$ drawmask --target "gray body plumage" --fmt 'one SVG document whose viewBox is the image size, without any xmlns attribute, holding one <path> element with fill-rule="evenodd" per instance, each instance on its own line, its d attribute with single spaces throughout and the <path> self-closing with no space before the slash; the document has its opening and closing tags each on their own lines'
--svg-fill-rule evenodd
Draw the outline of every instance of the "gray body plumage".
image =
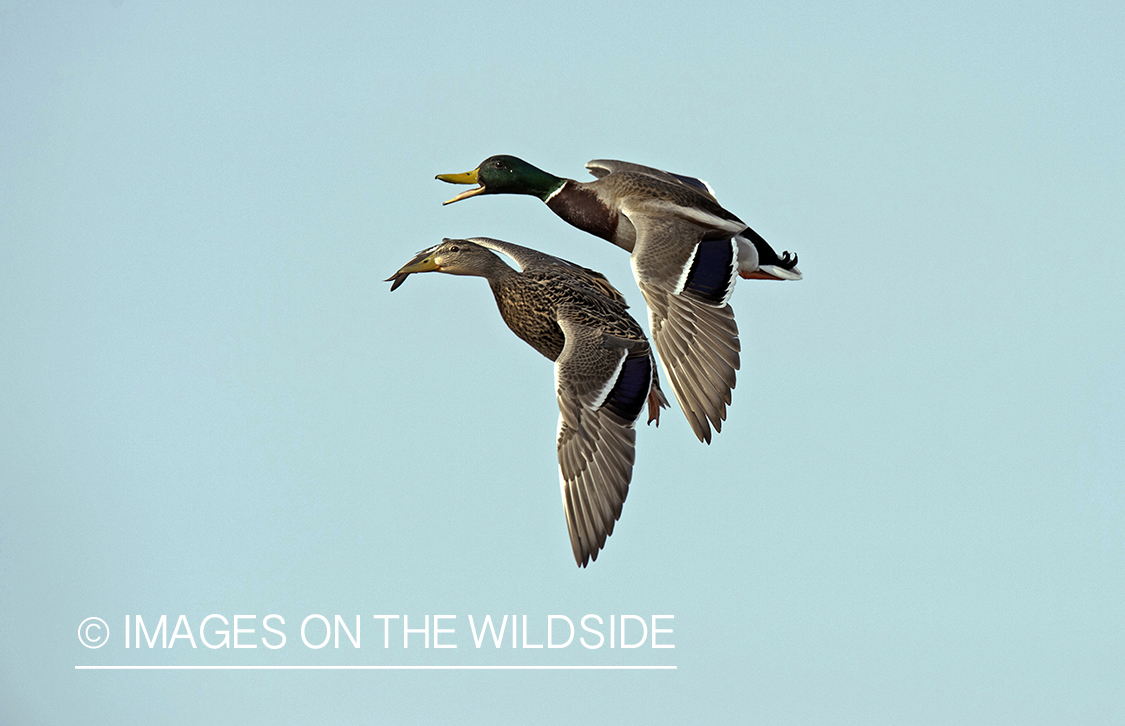
<svg viewBox="0 0 1125 726">
<path fill-rule="evenodd" d="M 781 258 L 746 224 L 719 205 L 709 185 L 700 180 L 626 162 L 596 159 L 586 166 L 597 179 L 587 182 L 568 181 L 545 202 L 563 219 L 630 252 L 633 273 L 649 307 L 651 336 L 686 417 L 700 441 L 711 441 L 711 428 L 720 431 L 740 364 L 740 344 L 734 314 L 728 302 L 739 274 L 752 277 L 761 269 L 768 270 L 765 276 L 799 280 L 800 274 L 787 254 Z M 707 285 L 695 284 L 702 276 L 701 265 L 715 266 Z M 763 267 L 765 254 L 771 264 Z"/>
</svg>

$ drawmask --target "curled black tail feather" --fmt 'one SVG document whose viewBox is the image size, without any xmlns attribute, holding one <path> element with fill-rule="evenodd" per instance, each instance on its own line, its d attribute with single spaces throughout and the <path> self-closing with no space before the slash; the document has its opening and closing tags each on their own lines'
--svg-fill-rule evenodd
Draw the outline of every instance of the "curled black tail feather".
<svg viewBox="0 0 1125 726">
<path fill-rule="evenodd" d="M 739 234 L 754 245 L 757 251 L 759 259 L 759 266 L 772 265 L 788 270 L 794 269 L 798 262 L 798 255 L 785 251 L 780 257 L 775 251 L 760 235 L 751 228 L 748 227 Z"/>
</svg>

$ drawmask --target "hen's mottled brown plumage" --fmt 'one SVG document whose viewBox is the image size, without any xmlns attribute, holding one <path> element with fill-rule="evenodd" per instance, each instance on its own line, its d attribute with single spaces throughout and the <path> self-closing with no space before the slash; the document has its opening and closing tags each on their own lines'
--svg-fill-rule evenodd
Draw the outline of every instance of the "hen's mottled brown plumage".
<svg viewBox="0 0 1125 726">
<path fill-rule="evenodd" d="M 393 291 L 412 273 L 434 271 L 487 278 L 503 320 L 516 335 L 555 363 L 556 389 L 559 407 L 558 452 L 562 496 L 573 553 L 580 567 L 596 559 L 621 512 L 631 478 L 635 444 L 635 425 L 647 403 L 650 421 L 659 419 L 659 409 L 668 404 L 659 387 L 655 361 L 641 326 L 628 314 L 624 297 L 600 273 L 525 247 L 489 238 L 473 238 L 465 240 L 449 240 L 419 253 L 390 279 Z M 518 272 L 491 251 L 504 253 L 518 263 Z"/>
</svg>

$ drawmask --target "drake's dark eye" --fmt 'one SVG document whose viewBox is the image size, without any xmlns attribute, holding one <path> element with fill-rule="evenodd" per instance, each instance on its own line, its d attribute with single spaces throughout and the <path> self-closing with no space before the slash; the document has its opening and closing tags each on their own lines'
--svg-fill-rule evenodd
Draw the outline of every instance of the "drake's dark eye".
<svg viewBox="0 0 1125 726">
<path fill-rule="evenodd" d="M 450 252 L 457 252 L 461 249 L 457 246 L 451 246 L 449 249 Z"/>
</svg>

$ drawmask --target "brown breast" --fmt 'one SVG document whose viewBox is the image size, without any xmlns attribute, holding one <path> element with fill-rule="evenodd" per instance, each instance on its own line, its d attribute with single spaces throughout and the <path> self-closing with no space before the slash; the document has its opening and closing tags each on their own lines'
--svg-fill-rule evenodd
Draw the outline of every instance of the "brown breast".
<svg viewBox="0 0 1125 726">
<path fill-rule="evenodd" d="M 618 213 L 604 204 L 594 191 L 582 188 L 576 181 L 568 180 L 560 190 L 551 197 L 546 203 L 557 215 L 575 227 L 616 244 L 615 238 L 619 220 Z"/>
</svg>

